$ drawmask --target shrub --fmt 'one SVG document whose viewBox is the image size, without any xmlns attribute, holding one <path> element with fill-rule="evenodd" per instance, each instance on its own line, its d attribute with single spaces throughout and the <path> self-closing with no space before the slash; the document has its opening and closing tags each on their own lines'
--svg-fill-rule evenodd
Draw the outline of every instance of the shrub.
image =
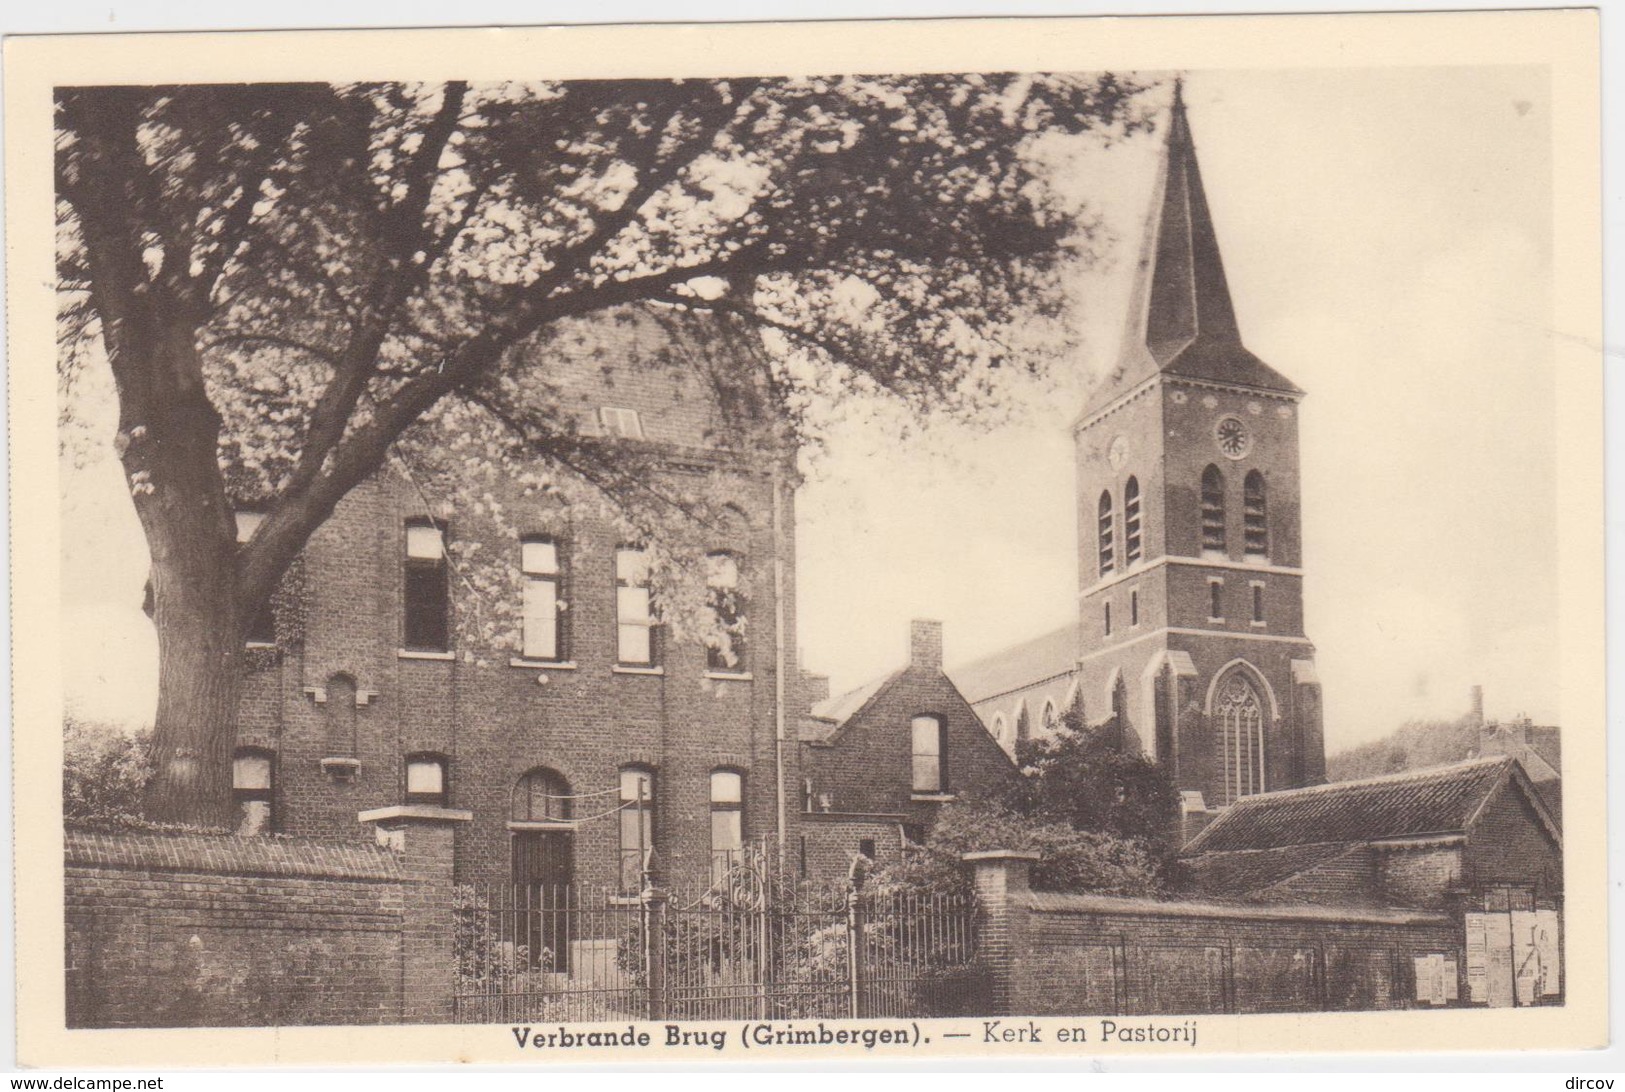
<svg viewBox="0 0 1625 1092">
<path fill-rule="evenodd" d="M 1033 884 L 1038 889 L 1133 896 L 1154 896 L 1164 889 L 1159 861 L 1142 840 L 1074 829 L 1066 823 L 1029 818 L 1001 805 L 970 802 L 943 805 L 923 847 L 875 873 L 871 881 L 881 887 L 909 891 L 970 893 L 970 876 L 962 861 L 964 853 L 999 849 L 1037 852 L 1040 856 L 1032 871 Z"/>
<path fill-rule="evenodd" d="M 140 799 L 150 776 L 150 731 L 129 732 L 113 725 L 70 717 L 64 720 L 64 754 L 63 783 L 65 820 L 75 825 L 103 825 L 119 827 L 137 827 L 146 825 L 140 814 Z"/>
</svg>

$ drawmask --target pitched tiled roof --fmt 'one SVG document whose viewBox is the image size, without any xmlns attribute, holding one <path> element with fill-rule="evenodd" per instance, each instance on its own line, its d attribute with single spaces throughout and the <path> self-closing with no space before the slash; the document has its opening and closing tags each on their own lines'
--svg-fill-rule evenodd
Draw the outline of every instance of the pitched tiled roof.
<svg viewBox="0 0 1625 1092">
<path fill-rule="evenodd" d="M 952 669 L 947 672 L 957 688 L 972 705 L 1001 694 L 1024 688 L 1048 678 L 1076 670 L 1081 648 L 1081 623 L 1073 622 L 1052 631 L 1008 647 L 998 652 Z"/>
<path fill-rule="evenodd" d="M 1517 765 L 1511 758 L 1494 757 L 1389 776 L 1244 797 L 1226 810 L 1185 847 L 1184 854 L 1351 842 L 1463 831 L 1486 797 Z"/>
<path fill-rule="evenodd" d="M 1359 842 L 1334 842 L 1304 845 L 1283 846 L 1266 849 L 1204 853 L 1185 862 L 1190 871 L 1193 884 L 1205 894 L 1216 896 L 1241 896 L 1264 888 L 1364 847 Z"/>
<path fill-rule="evenodd" d="M 878 695 L 892 682 L 904 672 L 900 669 L 874 679 L 858 687 L 814 704 L 811 709 L 811 719 L 802 725 L 800 737 L 804 739 L 821 739 L 831 735 Z"/>
<path fill-rule="evenodd" d="M 1561 777 L 1561 736 L 1559 728 L 1548 726 L 1532 726 L 1526 730 L 1526 738 L 1529 746 L 1557 775 Z"/>
</svg>

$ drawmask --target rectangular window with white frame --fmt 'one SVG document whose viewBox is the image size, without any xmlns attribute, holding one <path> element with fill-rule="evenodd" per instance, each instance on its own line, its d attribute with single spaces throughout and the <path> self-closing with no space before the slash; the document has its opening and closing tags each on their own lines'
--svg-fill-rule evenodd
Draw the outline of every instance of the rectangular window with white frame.
<svg viewBox="0 0 1625 1092">
<path fill-rule="evenodd" d="M 643 548 L 623 547 L 616 551 L 617 663 L 629 666 L 652 666 L 654 662 L 653 617 L 648 553 Z"/>
<path fill-rule="evenodd" d="M 933 715 L 920 715 L 912 718 L 912 792 L 917 795 L 932 795 L 945 793 L 947 784 L 945 725 L 940 717 Z"/>
<path fill-rule="evenodd" d="M 429 519 L 413 519 L 406 524 L 403 602 L 403 640 L 405 648 L 412 651 L 445 652 L 450 649 L 450 623 L 448 575 L 444 528 Z"/>
<path fill-rule="evenodd" d="M 542 662 L 559 662 L 565 660 L 563 577 L 559 546 L 557 540 L 541 536 L 529 536 L 521 542 L 521 566 L 523 576 L 521 654 L 524 659 Z"/>
</svg>

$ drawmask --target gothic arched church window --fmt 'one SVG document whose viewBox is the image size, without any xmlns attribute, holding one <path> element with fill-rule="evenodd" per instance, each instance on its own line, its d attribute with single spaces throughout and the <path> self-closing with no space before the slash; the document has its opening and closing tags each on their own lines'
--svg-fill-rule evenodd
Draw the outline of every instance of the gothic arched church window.
<svg viewBox="0 0 1625 1092">
<path fill-rule="evenodd" d="M 1264 791 L 1264 762 L 1263 707 L 1257 691 L 1245 675 L 1238 671 L 1231 674 L 1221 683 L 1215 700 L 1214 711 L 1223 757 L 1224 780 L 1221 803 L 1229 804 L 1242 797 Z"/>
</svg>

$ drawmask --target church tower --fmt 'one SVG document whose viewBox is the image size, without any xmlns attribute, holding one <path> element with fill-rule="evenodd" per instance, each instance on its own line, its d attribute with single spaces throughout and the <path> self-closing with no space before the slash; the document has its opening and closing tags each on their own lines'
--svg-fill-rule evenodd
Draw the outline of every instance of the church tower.
<svg viewBox="0 0 1625 1092">
<path fill-rule="evenodd" d="M 1179 84 L 1175 94 L 1129 309 L 1128 325 L 1115 368 L 1092 394 L 1074 428 L 1079 489 L 1081 653 L 1079 679 L 1086 710 L 1117 715 L 1126 742 L 1166 765 L 1181 790 L 1200 793 L 1206 808 L 1222 807 L 1245 795 L 1318 783 L 1325 779 L 1320 690 L 1303 618 L 1298 413 L 1302 390 L 1243 347 Z"/>
</svg>

